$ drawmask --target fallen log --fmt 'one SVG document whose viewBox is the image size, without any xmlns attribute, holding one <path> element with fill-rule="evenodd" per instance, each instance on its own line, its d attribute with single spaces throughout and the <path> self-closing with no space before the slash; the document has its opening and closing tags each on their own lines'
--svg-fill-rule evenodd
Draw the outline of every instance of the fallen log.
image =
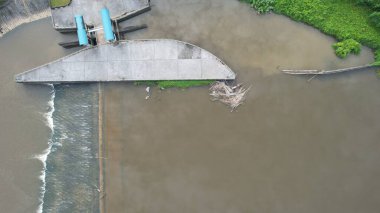
<svg viewBox="0 0 380 213">
<path fill-rule="evenodd" d="M 378 66 L 376 65 L 368 64 L 366 65 L 354 67 L 345 68 L 332 70 L 292 70 L 282 70 L 283 73 L 294 75 L 319 75 L 332 74 L 344 72 L 361 70 L 362 69 L 373 68 Z"/>
</svg>

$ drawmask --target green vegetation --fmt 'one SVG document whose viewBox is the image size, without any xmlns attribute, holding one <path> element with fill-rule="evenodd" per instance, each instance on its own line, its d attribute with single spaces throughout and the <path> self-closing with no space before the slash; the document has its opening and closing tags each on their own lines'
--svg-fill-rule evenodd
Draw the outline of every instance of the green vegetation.
<svg viewBox="0 0 380 213">
<path fill-rule="evenodd" d="M 379 49 L 375 51 L 375 62 L 372 64 L 375 65 L 380 66 L 380 49 Z"/>
<path fill-rule="evenodd" d="M 0 0 L 0 6 L 3 5 L 6 1 L 7 0 Z"/>
<path fill-rule="evenodd" d="M 260 14 L 267 13 L 273 10 L 274 9 L 275 1 L 276 0 L 240 0 L 249 3 L 252 7 L 256 9 L 256 11 Z"/>
<path fill-rule="evenodd" d="M 200 86 L 206 86 L 211 84 L 215 81 L 211 80 L 179 80 L 177 81 L 173 80 L 175 81 L 137 81 L 136 80 L 135 85 L 157 86 L 162 89 L 173 88 L 186 88 Z"/>
<path fill-rule="evenodd" d="M 380 12 L 375 12 L 373 13 L 369 16 L 370 20 L 374 26 L 377 26 L 375 27 L 380 28 Z"/>
<path fill-rule="evenodd" d="M 369 7 L 375 10 L 376 10 L 380 9 L 380 0 L 356 0 L 355 2 L 360 5 L 368 6 Z"/>
<path fill-rule="evenodd" d="M 380 50 L 380 16 L 378 12 L 380 12 L 380 0 L 275 0 L 274 5 L 274 12 L 288 16 L 297 21 L 303 22 L 315 27 L 325 33 L 332 36 L 341 41 L 352 39 L 375 50 Z M 250 0 L 242 0 L 251 4 L 256 1 Z M 380 65 L 380 56 L 375 59 Z"/>
<path fill-rule="evenodd" d="M 50 0 L 50 7 L 53 8 L 63 7 L 68 6 L 71 2 L 71 0 Z"/>
<path fill-rule="evenodd" d="M 333 45 L 332 46 L 335 50 L 337 56 L 341 58 L 345 58 L 349 55 L 348 54 L 352 53 L 356 54 L 356 55 L 360 53 L 361 47 L 360 43 L 352 39 L 348 39 L 341 42 L 336 43 Z"/>
<path fill-rule="evenodd" d="M 380 70 L 378 72 L 377 70 L 377 75 L 380 79 Z"/>
</svg>

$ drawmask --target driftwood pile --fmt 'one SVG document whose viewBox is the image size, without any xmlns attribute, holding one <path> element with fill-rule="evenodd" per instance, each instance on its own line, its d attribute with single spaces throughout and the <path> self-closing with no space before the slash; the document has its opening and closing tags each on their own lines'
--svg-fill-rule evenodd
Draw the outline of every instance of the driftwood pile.
<svg viewBox="0 0 380 213">
<path fill-rule="evenodd" d="M 239 84 L 235 86 L 231 85 L 228 85 L 224 82 L 217 82 L 213 84 L 212 84 L 210 88 L 210 96 L 212 96 L 212 101 L 218 101 L 230 107 L 232 112 L 233 111 L 244 102 L 247 93 L 250 89 L 252 87 L 246 88 L 244 88 L 242 84 Z"/>
</svg>

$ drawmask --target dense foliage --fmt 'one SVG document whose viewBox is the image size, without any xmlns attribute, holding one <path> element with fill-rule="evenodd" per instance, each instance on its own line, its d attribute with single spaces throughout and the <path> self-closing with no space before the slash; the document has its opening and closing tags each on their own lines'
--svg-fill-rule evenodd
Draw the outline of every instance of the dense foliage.
<svg viewBox="0 0 380 213">
<path fill-rule="evenodd" d="M 50 6 L 51 8 L 55 8 L 67 6 L 71 3 L 71 0 L 50 0 Z"/>
<path fill-rule="evenodd" d="M 380 8 L 380 0 L 356 0 L 355 2 L 360 5 L 367 6 L 374 10 L 379 10 Z"/>
<path fill-rule="evenodd" d="M 335 43 L 333 46 L 334 50 L 335 48 L 336 55 L 340 57 L 341 58 L 346 58 L 350 53 L 359 54 L 361 49 L 361 44 L 356 41 L 352 39 L 348 39 L 341 42 Z"/>
<path fill-rule="evenodd" d="M 378 28 L 380 28 L 380 12 L 374 12 L 369 16 L 371 23 L 372 21 L 372 24 Z"/>
<path fill-rule="evenodd" d="M 177 80 L 179 81 L 174 80 L 172 81 L 139 81 L 135 82 L 135 85 L 157 86 L 160 88 L 164 89 L 169 88 L 186 88 L 198 86 L 206 86 L 211 84 L 215 81 L 211 80 L 187 80 L 189 81 L 183 80 Z"/>
<path fill-rule="evenodd" d="M 254 8 L 255 8 L 258 13 L 260 14 L 267 13 L 273 10 L 274 9 L 275 1 L 276 0 L 241 0 L 248 3 Z"/>
</svg>

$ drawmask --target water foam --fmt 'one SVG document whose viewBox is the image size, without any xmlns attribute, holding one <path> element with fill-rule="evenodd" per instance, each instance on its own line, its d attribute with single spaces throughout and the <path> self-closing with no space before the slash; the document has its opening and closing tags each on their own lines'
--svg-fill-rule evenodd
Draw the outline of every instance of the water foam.
<svg viewBox="0 0 380 213">
<path fill-rule="evenodd" d="M 55 96 L 55 89 L 53 84 L 47 84 L 52 88 L 51 97 L 48 103 L 49 108 L 48 112 L 44 113 L 45 123 L 50 129 L 51 130 L 51 134 L 50 138 L 48 142 L 48 148 L 43 151 L 42 154 L 37 155 L 33 158 L 35 158 L 39 160 L 43 163 L 43 171 L 42 169 L 41 174 L 39 177 L 42 182 L 41 191 L 41 195 L 39 199 L 40 204 L 36 212 L 38 213 L 42 213 L 43 211 L 44 197 L 46 189 L 46 171 L 47 167 L 46 166 L 46 162 L 47 158 L 51 151 L 53 143 L 52 138 L 52 137 L 54 133 L 54 127 L 53 114 L 55 110 L 54 104 Z"/>
</svg>

